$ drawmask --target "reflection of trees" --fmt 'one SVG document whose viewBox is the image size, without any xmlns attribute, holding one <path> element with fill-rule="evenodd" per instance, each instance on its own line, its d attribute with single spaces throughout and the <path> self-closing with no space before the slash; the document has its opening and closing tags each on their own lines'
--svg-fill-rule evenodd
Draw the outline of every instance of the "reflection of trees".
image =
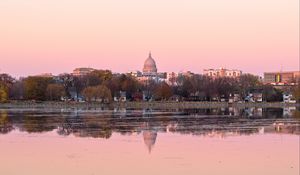
<svg viewBox="0 0 300 175">
<path fill-rule="evenodd" d="M 30 133 L 38 133 L 51 131 L 57 128 L 58 123 L 60 123 L 62 118 L 61 116 L 56 114 L 58 116 L 47 115 L 32 113 L 26 113 L 24 116 L 24 118 L 21 124 L 21 130 Z"/>
<path fill-rule="evenodd" d="M 282 118 L 283 112 L 283 108 L 265 108 L 264 111 L 264 117 L 271 118 Z"/>
<path fill-rule="evenodd" d="M 263 112 L 258 115 L 255 114 L 256 109 L 245 112 L 245 108 L 237 110 L 240 115 L 231 115 L 233 109 L 213 109 L 185 110 L 179 111 L 177 110 L 173 112 L 169 110 L 163 111 L 157 111 L 153 110 L 145 111 L 133 111 L 128 110 L 122 117 L 117 113 L 110 111 L 104 113 L 92 112 L 75 113 L 65 112 L 49 112 L 41 110 L 16 112 L 12 111 L 0 111 L 0 128 L 2 134 L 8 133 L 15 128 L 31 133 L 47 132 L 56 130 L 58 134 L 64 136 L 73 135 L 77 137 L 110 138 L 114 132 L 124 135 L 130 135 L 134 133 L 141 133 L 146 136 L 148 135 L 153 136 L 159 132 L 166 132 L 199 135 L 214 137 L 212 136 L 244 135 L 254 134 L 260 132 L 262 128 L 265 128 L 264 132 L 277 133 L 282 133 L 299 134 L 300 127 L 299 120 L 292 117 L 283 117 L 283 109 L 272 108 L 259 110 Z M 294 115 L 299 117 L 299 108 Z M 249 111 L 254 111 L 253 115 L 248 115 Z M 276 130 L 276 127 L 283 129 Z"/>
<path fill-rule="evenodd" d="M 293 117 L 299 119 L 300 119 L 300 108 L 299 108 L 293 112 Z"/>
<path fill-rule="evenodd" d="M 8 115 L 6 111 L 0 111 L 0 133 L 2 134 L 6 134 L 13 130 L 13 128 L 12 124 L 9 119 Z"/>
<path fill-rule="evenodd" d="M 110 117 L 86 115 L 84 116 L 71 116 L 65 119 L 65 120 L 58 129 L 58 134 L 62 135 L 66 135 L 73 134 L 76 136 L 81 137 L 105 138 L 107 139 L 111 137 L 112 133 L 112 128 L 110 125 Z"/>
</svg>

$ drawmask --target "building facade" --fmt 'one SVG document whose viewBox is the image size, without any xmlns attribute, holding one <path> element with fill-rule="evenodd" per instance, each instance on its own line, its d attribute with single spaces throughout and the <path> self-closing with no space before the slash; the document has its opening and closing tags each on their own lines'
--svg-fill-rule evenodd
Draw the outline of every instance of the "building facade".
<svg viewBox="0 0 300 175">
<path fill-rule="evenodd" d="M 264 75 L 264 81 L 262 81 L 266 84 L 277 85 L 296 85 L 298 83 L 300 76 L 300 71 L 291 71 L 289 72 L 265 72 Z"/>
<path fill-rule="evenodd" d="M 229 77 L 234 78 L 238 77 L 242 75 L 242 71 L 241 70 L 229 69 L 221 68 L 219 69 L 204 69 L 203 74 L 207 76 L 215 78 L 222 77 Z"/>
<path fill-rule="evenodd" d="M 146 83 L 150 81 L 160 82 L 163 78 L 164 80 L 166 76 L 166 73 L 158 73 L 158 71 L 155 60 L 152 57 L 151 53 L 149 53 L 149 55 L 147 59 L 145 60 L 142 71 L 143 72 L 139 71 L 131 71 L 127 73 L 130 75 L 136 78 L 139 82 Z"/>
<path fill-rule="evenodd" d="M 149 76 L 147 77 L 153 77 L 157 76 L 157 69 L 155 60 L 153 59 L 151 53 L 149 53 L 149 55 L 147 59 L 145 60 L 143 70 L 143 76 L 145 77 Z"/>
<path fill-rule="evenodd" d="M 75 76 L 83 76 L 88 74 L 94 71 L 96 69 L 90 68 L 76 68 L 75 70 L 74 68 L 72 75 Z"/>
<path fill-rule="evenodd" d="M 158 72 L 157 66 L 156 62 L 152 56 L 150 52 L 149 55 L 147 59 L 145 60 L 142 71 L 137 71 L 139 70 L 134 71 L 130 71 L 126 74 L 133 76 L 131 77 L 135 77 L 139 82 L 146 84 L 150 82 L 148 81 L 153 81 L 157 83 L 164 82 L 171 86 L 176 86 L 177 84 L 177 79 L 179 76 L 186 77 L 191 77 L 195 74 L 189 71 L 185 72 L 174 73 L 176 72 Z"/>
</svg>

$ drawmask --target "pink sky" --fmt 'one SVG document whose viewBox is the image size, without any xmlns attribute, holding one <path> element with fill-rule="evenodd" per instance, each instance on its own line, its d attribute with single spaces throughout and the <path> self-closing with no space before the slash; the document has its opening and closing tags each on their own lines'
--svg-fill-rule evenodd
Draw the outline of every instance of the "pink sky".
<svg viewBox="0 0 300 175">
<path fill-rule="evenodd" d="M 141 70 L 150 49 L 160 71 L 185 71 L 190 70 L 200 74 L 204 68 L 217 68 L 221 67 L 241 69 L 242 71 L 261 75 L 264 71 L 299 70 L 299 0 L 163 0 L 79 0 L 0 0 L 0 72 L 7 72 L 14 76 L 31 75 L 47 72 L 57 73 L 70 72 L 77 67 L 91 67 L 101 69 L 110 69 L 116 72 L 126 72 L 130 70 Z"/>
</svg>

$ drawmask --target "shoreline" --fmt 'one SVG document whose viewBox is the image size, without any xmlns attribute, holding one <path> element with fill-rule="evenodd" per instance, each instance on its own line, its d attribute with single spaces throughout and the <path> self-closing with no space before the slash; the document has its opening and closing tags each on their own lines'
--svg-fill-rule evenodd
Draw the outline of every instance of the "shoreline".
<svg viewBox="0 0 300 175">
<path fill-rule="evenodd" d="M 294 107 L 300 107 L 299 103 L 294 104 L 288 103 L 277 102 L 249 103 L 239 103 L 217 102 L 171 102 L 167 101 L 147 102 L 115 102 L 108 104 L 96 103 L 98 102 L 91 103 L 83 102 L 85 103 L 75 102 L 42 102 L 20 101 L 13 101 L 6 103 L 0 103 L 0 109 L 15 108 L 49 108 L 53 109 L 64 108 L 112 108 L 110 109 L 119 108 L 144 109 L 146 108 L 153 109 L 192 109 L 215 108 L 226 108 L 230 107 L 241 108 L 253 107 L 262 108 L 273 108 Z"/>
</svg>

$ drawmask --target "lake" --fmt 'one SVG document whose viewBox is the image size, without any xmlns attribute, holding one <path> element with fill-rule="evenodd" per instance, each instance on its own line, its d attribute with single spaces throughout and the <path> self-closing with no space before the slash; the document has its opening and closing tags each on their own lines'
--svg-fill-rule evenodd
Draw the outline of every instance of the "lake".
<svg viewBox="0 0 300 175">
<path fill-rule="evenodd" d="M 233 175 L 299 175 L 300 123 L 300 109 L 295 107 L 279 108 L 234 108 L 229 108 L 191 109 L 163 110 L 146 109 L 142 110 L 132 109 L 96 109 L 92 108 L 86 109 L 48 109 L 42 108 L 28 109 L 24 108 L 20 109 L 14 108 L 0 109 L 0 175 L 51 175 L 56 174 L 89 175 L 108 174 L 152 175 L 156 174 L 160 175 L 197 175 L 201 174 L 210 175 L 228 174 Z"/>
</svg>

